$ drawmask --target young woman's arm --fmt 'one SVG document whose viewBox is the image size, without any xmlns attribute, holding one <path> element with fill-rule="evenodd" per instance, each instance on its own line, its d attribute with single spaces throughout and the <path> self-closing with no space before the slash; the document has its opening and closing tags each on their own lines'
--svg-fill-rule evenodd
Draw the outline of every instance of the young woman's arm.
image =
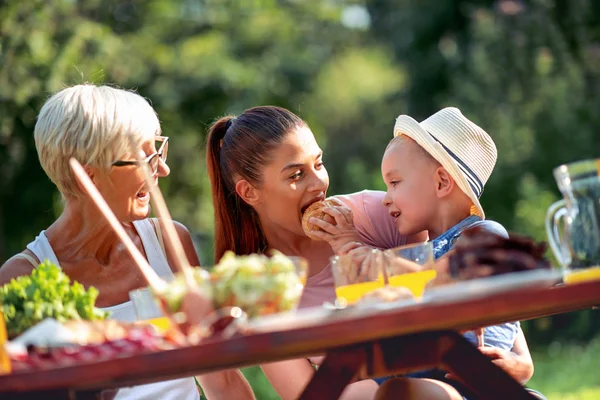
<svg viewBox="0 0 600 400">
<path fill-rule="evenodd" d="M 255 396 L 249 383 L 240 371 L 235 368 L 230 370 L 220 371 L 213 373 L 202 375 L 196 377 L 202 388 L 208 400 L 254 400 Z"/>
<path fill-rule="evenodd" d="M 251 387 L 242 373 L 237 369 L 232 369 L 196 376 L 196 377 L 208 400 L 254 400 L 255 398 Z M 200 264 L 191 236 L 187 228 L 182 224 L 176 221 L 173 221 L 186 256 L 191 266 L 199 266 Z M 169 242 L 165 240 L 165 246 L 167 259 L 172 269 L 175 264 L 175 259 L 176 255 Z M 164 238 L 164 228 L 162 231 Z"/>
</svg>

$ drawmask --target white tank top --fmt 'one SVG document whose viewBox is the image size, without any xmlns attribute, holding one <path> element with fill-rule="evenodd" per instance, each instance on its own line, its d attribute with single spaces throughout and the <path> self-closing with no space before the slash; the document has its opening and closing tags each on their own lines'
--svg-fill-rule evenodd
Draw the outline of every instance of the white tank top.
<svg viewBox="0 0 600 400">
<path fill-rule="evenodd" d="M 116 400 L 195 400 L 200 398 L 194 379 L 190 377 L 119 389 Z M 139 235 L 149 263 L 159 276 L 168 279 L 174 275 L 169 266 L 153 225 L 149 219 L 134 221 L 133 224 Z M 58 260 L 43 230 L 27 248 L 41 261 L 47 259 L 60 267 Z M 127 322 L 132 322 L 136 320 L 135 311 L 131 301 L 130 301 L 101 309 L 111 312 L 111 319 Z"/>
</svg>

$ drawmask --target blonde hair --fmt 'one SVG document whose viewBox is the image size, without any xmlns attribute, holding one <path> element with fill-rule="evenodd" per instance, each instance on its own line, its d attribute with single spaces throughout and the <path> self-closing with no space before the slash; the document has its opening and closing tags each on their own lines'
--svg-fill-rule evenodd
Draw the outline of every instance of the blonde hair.
<svg viewBox="0 0 600 400">
<path fill-rule="evenodd" d="M 436 166 L 441 166 L 441 163 L 437 160 L 424 148 L 418 143 L 414 140 L 408 136 L 402 134 L 394 137 L 390 140 L 386 148 L 386 151 L 393 144 L 399 142 L 411 142 L 415 144 L 420 156 L 424 159 Z"/>
<path fill-rule="evenodd" d="M 82 84 L 64 89 L 49 98 L 40 111 L 34 132 L 35 143 L 41 166 L 64 197 L 78 197 L 82 194 L 68 163 L 71 157 L 88 166 L 102 169 L 108 172 L 112 163 L 125 155 L 131 147 L 132 143 L 140 146 L 144 139 L 160 134 L 160 123 L 154 110 L 144 98 L 133 92 L 106 86 L 96 86 L 92 84 Z"/>
</svg>

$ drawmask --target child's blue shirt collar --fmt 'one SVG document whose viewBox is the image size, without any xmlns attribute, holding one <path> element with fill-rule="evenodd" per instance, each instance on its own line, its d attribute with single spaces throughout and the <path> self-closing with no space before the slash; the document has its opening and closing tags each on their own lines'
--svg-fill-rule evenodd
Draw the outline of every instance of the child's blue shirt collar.
<svg viewBox="0 0 600 400">
<path fill-rule="evenodd" d="M 451 250 L 457 238 L 461 235 L 462 231 L 471 225 L 482 220 L 478 215 L 471 215 L 464 219 L 436 238 L 432 240 L 433 250 L 434 256 L 436 260 Z"/>
</svg>

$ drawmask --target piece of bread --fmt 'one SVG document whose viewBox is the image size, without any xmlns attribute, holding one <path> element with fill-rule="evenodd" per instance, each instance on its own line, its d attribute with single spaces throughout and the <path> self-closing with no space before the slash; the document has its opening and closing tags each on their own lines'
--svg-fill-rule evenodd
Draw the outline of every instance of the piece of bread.
<svg viewBox="0 0 600 400">
<path fill-rule="evenodd" d="M 404 299 L 413 299 L 415 298 L 409 288 L 398 286 L 387 286 L 376 289 L 365 294 L 359 301 L 363 303 L 370 302 L 390 302 L 399 300 Z"/>
<path fill-rule="evenodd" d="M 307 236 L 314 240 L 322 240 L 311 233 L 314 230 L 320 230 L 320 228 L 309 222 L 309 218 L 314 217 L 323 220 L 331 224 L 336 225 L 335 219 L 331 216 L 322 211 L 323 208 L 343 205 L 339 200 L 332 198 L 316 202 L 310 205 L 304 212 L 302 219 L 302 227 L 304 231 Z"/>
</svg>

